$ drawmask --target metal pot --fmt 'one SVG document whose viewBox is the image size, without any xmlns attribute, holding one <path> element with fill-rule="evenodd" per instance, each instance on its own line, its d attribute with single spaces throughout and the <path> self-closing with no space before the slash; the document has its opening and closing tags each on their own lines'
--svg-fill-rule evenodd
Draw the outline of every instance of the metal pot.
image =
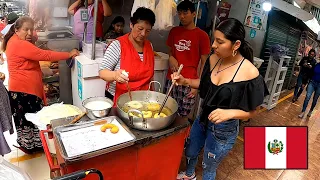
<svg viewBox="0 0 320 180">
<path fill-rule="evenodd" d="M 144 118 L 142 113 L 138 110 L 129 110 L 127 114 L 123 111 L 121 107 L 123 107 L 126 103 L 130 101 L 129 95 L 130 94 L 127 93 L 120 95 L 117 101 L 117 109 L 119 117 L 129 126 L 136 129 L 140 130 L 149 131 L 153 131 L 163 129 L 167 127 L 172 124 L 175 119 L 177 115 L 178 105 L 176 101 L 171 97 L 169 97 L 166 103 L 166 105 L 172 112 L 171 116 L 156 118 Z M 154 83 L 158 83 L 161 87 L 160 83 L 156 81 L 152 81 L 149 85 L 149 90 L 133 91 L 131 92 L 132 96 L 132 99 L 136 101 L 155 102 L 162 104 L 166 96 L 165 94 L 159 92 L 151 91 L 150 90 L 151 84 Z M 129 112 L 134 112 L 138 113 L 142 115 L 142 118 L 129 116 Z"/>
<path fill-rule="evenodd" d="M 91 119 L 95 119 L 105 117 L 108 115 L 114 104 L 113 101 L 105 97 L 92 97 L 84 100 L 82 104 L 84 108 L 85 108 L 87 112 L 87 116 Z M 90 109 L 86 107 L 86 104 L 90 103 L 88 102 L 92 102 L 94 101 L 103 101 L 108 102 L 111 106 L 110 108 L 99 110 Z"/>
</svg>

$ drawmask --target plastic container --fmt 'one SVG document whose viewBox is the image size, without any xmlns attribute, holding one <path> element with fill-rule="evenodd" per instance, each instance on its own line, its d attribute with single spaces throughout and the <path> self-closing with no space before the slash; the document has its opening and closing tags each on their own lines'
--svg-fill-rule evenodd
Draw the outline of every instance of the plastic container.
<svg viewBox="0 0 320 180">
<path fill-rule="evenodd" d="M 25 171 L 18 167 L 8 162 L 1 156 L 0 157 L 0 180 L 31 180 L 31 178 Z"/>
<path fill-rule="evenodd" d="M 103 58 L 104 56 L 104 54 L 106 50 L 107 44 L 100 42 L 96 42 L 95 57 L 96 58 Z M 85 55 L 87 57 L 91 59 L 92 51 L 92 43 L 88 43 L 82 42 L 82 48 L 83 52 Z"/>
</svg>

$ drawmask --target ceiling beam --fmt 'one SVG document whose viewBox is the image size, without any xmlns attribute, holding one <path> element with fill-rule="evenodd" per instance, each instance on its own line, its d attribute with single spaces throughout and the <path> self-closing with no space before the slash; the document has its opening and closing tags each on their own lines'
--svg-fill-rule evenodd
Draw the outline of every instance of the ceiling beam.
<svg viewBox="0 0 320 180">
<path fill-rule="evenodd" d="M 281 0 L 273 0 L 272 3 L 273 7 L 277 8 L 303 21 L 307 21 L 312 19 L 315 17 L 310 13 L 293 5 Z"/>
</svg>

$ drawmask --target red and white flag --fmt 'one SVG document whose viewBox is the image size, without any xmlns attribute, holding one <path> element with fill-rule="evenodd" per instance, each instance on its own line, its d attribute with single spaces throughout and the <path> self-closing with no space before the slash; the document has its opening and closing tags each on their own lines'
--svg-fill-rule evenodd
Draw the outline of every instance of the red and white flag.
<svg viewBox="0 0 320 180">
<path fill-rule="evenodd" d="M 298 127 L 244 127 L 244 168 L 247 169 L 307 169 L 308 165 L 308 138 L 308 127 L 296 126 Z"/>
</svg>

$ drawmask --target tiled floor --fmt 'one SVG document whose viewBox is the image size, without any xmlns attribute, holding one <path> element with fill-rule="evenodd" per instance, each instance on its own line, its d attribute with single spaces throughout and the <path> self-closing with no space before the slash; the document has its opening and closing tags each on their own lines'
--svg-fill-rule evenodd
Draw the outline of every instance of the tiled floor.
<svg viewBox="0 0 320 180">
<path fill-rule="evenodd" d="M 286 99 L 282 99 L 282 101 L 277 107 L 270 111 L 263 111 L 255 118 L 248 122 L 241 124 L 239 137 L 233 149 L 220 165 L 217 171 L 217 180 L 243 180 L 245 179 L 260 180 L 320 180 L 320 160 L 319 162 L 320 154 L 320 114 L 319 105 L 311 118 L 300 119 L 297 117 L 301 109 L 304 97 L 301 97 L 297 103 L 291 103 L 291 98 Z M 243 126 L 257 126 L 255 125 L 264 126 L 300 126 L 305 125 L 309 127 L 309 169 L 307 170 L 243 170 Z M 26 155 L 19 150 L 11 146 L 13 144 L 15 144 L 16 134 L 10 135 L 7 132 L 5 135 L 8 141 L 13 150 L 10 154 L 6 155 L 4 159 L 21 168 L 28 173 L 33 180 L 45 180 L 50 179 L 49 168 L 47 161 L 44 154 L 37 154 L 30 157 L 30 155 Z M 198 179 L 202 179 L 201 177 L 202 169 L 201 164 L 202 156 L 200 156 L 199 163 L 196 169 Z M 183 158 L 181 165 L 181 170 L 185 169 L 185 162 Z M 288 95 L 288 93 L 282 95 L 283 97 Z"/>
<path fill-rule="evenodd" d="M 5 136 L 10 147 L 12 151 L 12 152 L 4 156 L 4 159 L 9 162 L 25 171 L 31 178 L 33 180 L 49 180 L 50 178 L 50 172 L 48 164 L 45 155 L 42 153 L 31 155 L 27 155 L 21 151 L 12 146 L 13 144 L 17 144 L 16 141 L 16 135 L 15 133 L 11 135 L 10 136 L 8 132 L 5 132 Z"/>
<path fill-rule="evenodd" d="M 301 111 L 302 105 L 305 97 L 303 96 L 295 103 L 291 103 L 291 97 L 284 100 L 273 109 L 270 111 L 265 111 L 261 113 L 255 118 L 248 122 L 241 124 L 239 137 L 234 147 L 227 157 L 221 163 L 217 171 L 217 180 L 243 180 L 247 179 L 258 180 L 320 180 L 320 139 L 320 104 L 319 102 L 313 114 L 310 118 L 299 119 L 298 115 Z M 308 126 L 309 128 L 308 140 L 309 146 L 308 170 L 243 170 L 243 127 L 245 126 Z M 201 155 L 196 170 L 198 179 L 202 179 Z M 185 170 L 185 161 L 183 158 L 180 169 Z M 308 105 L 311 106 L 311 100 Z M 282 95 L 286 97 L 286 94 Z"/>
</svg>

